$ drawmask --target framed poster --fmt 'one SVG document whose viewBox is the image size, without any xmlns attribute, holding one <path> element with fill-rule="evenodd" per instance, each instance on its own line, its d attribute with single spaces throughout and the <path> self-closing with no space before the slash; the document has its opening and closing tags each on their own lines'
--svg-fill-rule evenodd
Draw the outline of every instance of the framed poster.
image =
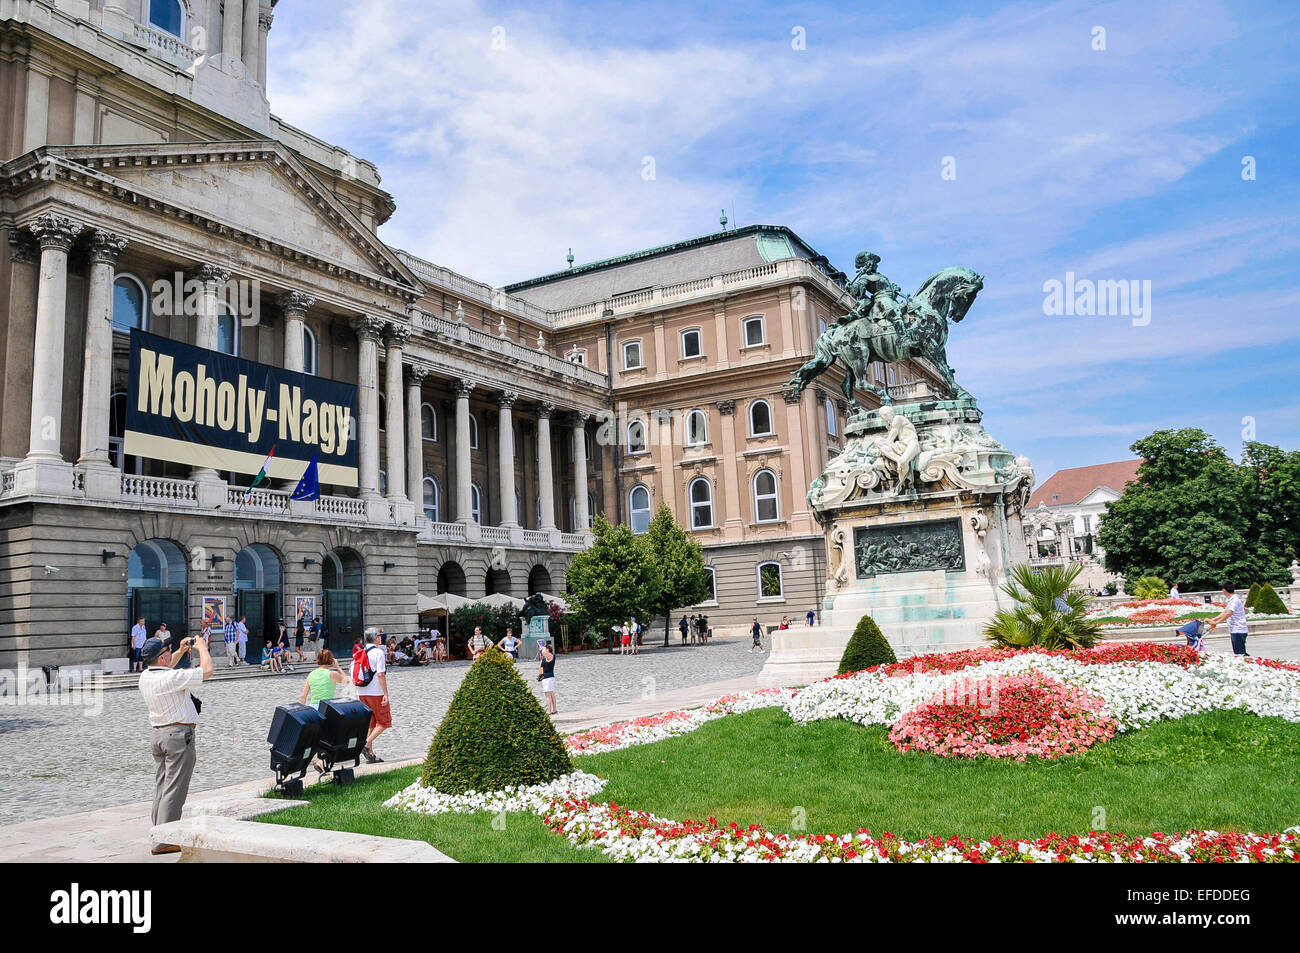
<svg viewBox="0 0 1300 953">
<path fill-rule="evenodd" d="M 295 626 L 297 620 L 302 620 L 304 626 L 309 628 L 312 622 L 316 617 L 316 596 L 295 596 Z"/>
<path fill-rule="evenodd" d="M 208 625 L 214 630 L 220 630 L 225 624 L 227 620 L 226 613 L 226 596 L 204 596 L 202 601 L 203 613 L 202 617 L 203 623 Z"/>
</svg>

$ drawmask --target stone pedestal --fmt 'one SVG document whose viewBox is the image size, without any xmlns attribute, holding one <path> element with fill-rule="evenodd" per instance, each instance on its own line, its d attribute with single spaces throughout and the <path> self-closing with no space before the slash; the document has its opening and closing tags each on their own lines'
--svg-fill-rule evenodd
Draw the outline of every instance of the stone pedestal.
<svg viewBox="0 0 1300 953">
<path fill-rule="evenodd" d="M 30 495 L 61 496 L 71 496 L 73 488 L 73 468 L 71 464 L 59 458 L 29 457 L 18 462 L 13 468 L 14 480 L 13 496 Z"/>
<path fill-rule="evenodd" d="M 79 467 L 83 475 L 83 487 L 86 498 L 97 500 L 117 500 L 121 499 L 122 473 L 110 465 L 86 464 Z"/>
<path fill-rule="evenodd" d="M 978 647 L 985 623 L 1008 599 L 999 591 L 1013 564 L 1027 560 L 1019 514 L 1034 484 L 1027 458 L 1015 457 L 983 429 L 974 399 L 965 395 L 955 400 L 914 402 L 880 412 L 859 413 L 848 425 L 846 447 L 812 486 L 808 501 L 825 529 L 828 575 L 821 625 L 774 632 L 772 651 L 759 679 L 763 685 L 798 685 L 834 674 L 849 638 L 863 614 L 872 616 L 900 659 L 913 655 Z"/>
</svg>

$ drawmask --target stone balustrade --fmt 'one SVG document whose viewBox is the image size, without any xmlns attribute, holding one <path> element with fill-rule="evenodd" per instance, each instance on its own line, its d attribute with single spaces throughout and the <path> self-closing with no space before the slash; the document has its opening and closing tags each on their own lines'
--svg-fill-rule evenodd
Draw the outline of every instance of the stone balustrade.
<svg viewBox="0 0 1300 953">
<path fill-rule="evenodd" d="M 126 501 L 161 503 L 171 505 L 192 507 L 197 506 L 196 484 L 192 481 L 155 477 L 122 475 L 122 499 Z"/>
<path fill-rule="evenodd" d="M 133 37 L 138 42 L 169 59 L 181 60 L 188 65 L 201 57 L 201 53 L 170 34 L 158 31 L 139 23 L 134 23 Z"/>
</svg>

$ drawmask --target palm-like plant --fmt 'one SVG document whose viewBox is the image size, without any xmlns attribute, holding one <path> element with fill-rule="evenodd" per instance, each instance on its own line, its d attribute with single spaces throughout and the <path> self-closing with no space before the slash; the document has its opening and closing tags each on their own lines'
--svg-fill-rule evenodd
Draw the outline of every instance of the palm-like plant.
<svg viewBox="0 0 1300 953">
<path fill-rule="evenodd" d="M 985 639 L 1001 647 L 1014 648 L 1037 646 L 1048 649 L 1074 649 L 1092 647 L 1101 637 L 1101 626 L 1087 618 L 1088 596 L 1071 588 L 1081 571 L 1081 566 L 1047 566 L 1036 572 L 1027 564 L 1012 566 L 1012 580 L 1001 588 L 1016 604 L 1014 608 L 999 610 L 985 627 Z"/>
</svg>

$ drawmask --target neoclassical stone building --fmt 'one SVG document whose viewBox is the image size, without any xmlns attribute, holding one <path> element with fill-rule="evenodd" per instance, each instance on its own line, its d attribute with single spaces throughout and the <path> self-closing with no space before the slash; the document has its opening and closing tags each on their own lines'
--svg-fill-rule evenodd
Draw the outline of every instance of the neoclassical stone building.
<svg viewBox="0 0 1300 953">
<path fill-rule="evenodd" d="M 253 0 L 0 0 L 0 226 L 8 248 L 0 269 L 0 667 L 87 662 L 121 654 L 133 613 L 193 632 L 212 598 L 249 617 L 256 638 L 309 599 L 342 648 L 368 623 L 402 634 L 415 626 L 418 593 L 563 592 L 565 571 L 597 511 L 639 530 L 661 500 L 700 538 L 715 576 L 715 599 L 704 608 L 716 624 L 805 612 L 819 600 L 825 557 L 803 493 L 838 444 L 846 410 L 833 377 L 799 403 L 784 402 L 780 387 L 845 300 L 842 275 L 786 228 L 756 227 L 727 231 L 496 289 L 384 244 L 376 232 L 396 208 L 374 166 L 271 116 L 265 90 L 266 41 L 274 3 Z M 288 499 L 302 466 L 273 464 L 270 484 L 245 497 L 250 476 L 131 454 L 124 436 L 130 331 L 135 328 L 204 350 L 356 385 L 357 485 L 323 485 L 319 501 Z M 881 381 L 906 390 L 934 381 L 932 369 L 908 365 L 877 370 Z"/>
</svg>

